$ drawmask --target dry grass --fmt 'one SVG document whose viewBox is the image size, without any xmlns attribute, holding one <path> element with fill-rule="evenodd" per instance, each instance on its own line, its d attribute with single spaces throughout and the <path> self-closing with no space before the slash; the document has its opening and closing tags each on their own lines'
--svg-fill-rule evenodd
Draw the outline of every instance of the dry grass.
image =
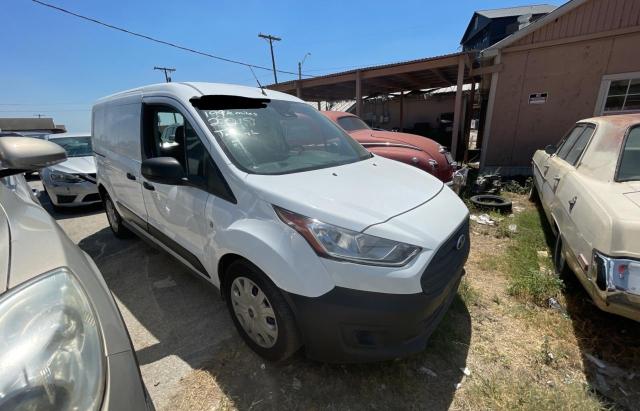
<svg viewBox="0 0 640 411">
<path fill-rule="evenodd" d="M 530 214 L 536 211 L 522 196 L 514 195 L 512 199 L 524 210 L 493 228 L 472 223 L 472 250 L 466 267 L 467 271 L 455 302 L 423 353 L 405 359 L 377 364 L 336 366 L 312 362 L 298 356 L 285 365 L 266 364 L 235 337 L 213 354 L 213 360 L 205 369 L 195 371 L 182 381 L 184 389 L 171 402 L 169 409 L 211 410 L 242 409 L 444 409 L 594 410 L 611 408 L 611 402 L 594 392 L 595 378 L 584 358 L 584 353 L 592 353 L 606 360 L 635 367 L 640 366 L 640 331 L 635 323 L 605 315 L 584 305 L 584 294 L 563 294 L 560 281 L 548 287 L 533 287 L 526 282 L 522 286 L 524 267 L 517 267 L 519 256 L 530 269 L 534 262 L 540 272 L 549 266 L 549 262 L 539 258 L 536 251 L 546 249 L 537 217 Z M 625 387 L 626 397 L 617 391 L 607 395 L 623 407 L 634 408 L 640 401 L 640 386 Z M 543 302 L 553 294 L 567 309 L 567 313 L 547 308 Z M 619 335 L 612 335 L 612 330 L 601 331 L 602 323 L 581 319 L 582 314 L 592 316 L 602 322 L 620 328 Z M 514 223 L 520 226 L 517 234 L 504 229 L 504 224 Z M 639 349 L 635 351 L 623 348 L 624 344 Z M 527 251 L 518 248 L 531 247 L 535 256 Z M 467 366 L 471 374 L 466 376 L 462 371 Z"/>
</svg>

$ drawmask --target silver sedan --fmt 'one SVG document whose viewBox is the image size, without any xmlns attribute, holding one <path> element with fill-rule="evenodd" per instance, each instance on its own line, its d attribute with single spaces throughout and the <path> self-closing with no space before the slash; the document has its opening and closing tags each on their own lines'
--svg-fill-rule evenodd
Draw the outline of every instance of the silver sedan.
<svg viewBox="0 0 640 411">
<path fill-rule="evenodd" d="M 88 133 L 64 133 L 62 134 L 50 134 L 46 139 L 59 145 L 67 151 L 67 161 L 45 168 L 41 172 L 41 178 L 45 189 L 49 196 L 54 207 L 73 207 L 101 202 L 96 183 L 96 168 L 92 150 L 91 137 Z"/>
</svg>

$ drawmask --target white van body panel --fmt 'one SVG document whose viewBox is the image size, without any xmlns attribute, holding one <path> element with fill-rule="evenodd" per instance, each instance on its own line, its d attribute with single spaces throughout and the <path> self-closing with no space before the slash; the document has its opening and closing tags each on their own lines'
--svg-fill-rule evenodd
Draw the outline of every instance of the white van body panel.
<svg viewBox="0 0 640 411">
<path fill-rule="evenodd" d="M 296 97 L 278 92 L 249 87 L 210 83 L 162 83 L 120 93 L 99 100 L 94 109 L 94 145 L 98 160 L 98 180 L 115 200 L 129 208 L 164 234 L 198 257 L 214 285 L 220 286 L 218 266 L 223 255 L 234 254 L 244 257 L 263 270 L 278 287 L 285 291 L 307 297 L 321 296 L 337 286 L 391 294 L 421 293 L 420 277 L 437 247 L 466 217 L 468 211 L 462 202 L 439 180 L 413 167 L 377 156 L 363 161 L 324 169 L 280 175 L 249 174 L 237 168 L 226 155 L 189 100 L 202 95 L 232 95 L 303 102 Z M 179 110 L 197 132 L 237 199 L 237 205 L 225 200 L 191 187 L 176 187 L 153 183 L 156 191 L 148 191 L 140 187 L 145 178 L 140 175 L 140 115 L 142 102 L 167 104 Z M 319 258 L 306 241 L 299 234 L 278 219 L 272 204 L 344 228 L 421 246 L 424 250 L 408 264 L 400 268 L 364 265 Z M 114 124 L 100 125 L 102 115 L 114 121 L 108 112 L 125 105 L 132 120 L 127 131 Z M 131 157 L 117 148 L 118 133 L 128 136 L 133 143 L 127 150 Z M 130 184 L 125 172 L 134 173 L 137 185 Z M 410 227 L 413 216 L 419 219 L 420 227 Z"/>
<path fill-rule="evenodd" d="M 141 105 L 142 97 L 141 93 L 130 93 L 117 99 L 96 104 L 93 109 L 92 133 L 93 149 L 96 155 L 97 182 L 107 189 L 120 213 L 123 213 L 122 205 L 142 219 L 146 218 L 146 210 L 142 195 L 140 179 L 141 150 L 140 145 Z"/>
</svg>

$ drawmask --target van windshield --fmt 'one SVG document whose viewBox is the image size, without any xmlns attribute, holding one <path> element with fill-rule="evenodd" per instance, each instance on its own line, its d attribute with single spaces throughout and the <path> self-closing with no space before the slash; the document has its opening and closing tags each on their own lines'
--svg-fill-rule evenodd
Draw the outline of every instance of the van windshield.
<svg viewBox="0 0 640 411">
<path fill-rule="evenodd" d="M 324 168 L 356 162 L 371 157 L 370 153 L 329 120 L 307 104 L 298 102 L 262 99 L 252 99 L 228 96 L 204 96 L 213 98 L 214 103 L 210 104 L 193 102 L 211 131 L 235 165 L 247 172 L 257 174 L 285 174 Z M 224 97 L 229 97 L 231 108 L 224 108 Z"/>
</svg>

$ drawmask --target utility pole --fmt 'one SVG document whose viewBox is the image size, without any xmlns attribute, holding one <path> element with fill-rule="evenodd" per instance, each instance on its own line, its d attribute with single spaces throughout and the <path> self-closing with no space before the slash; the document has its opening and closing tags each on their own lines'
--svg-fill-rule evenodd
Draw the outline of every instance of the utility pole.
<svg viewBox="0 0 640 411">
<path fill-rule="evenodd" d="M 311 53 L 307 52 L 304 56 L 302 60 L 303 61 L 298 62 L 298 74 L 299 80 L 302 80 L 302 66 L 304 63 L 307 57 L 311 55 Z"/>
<path fill-rule="evenodd" d="M 154 70 L 159 70 L 163 71 L 165 76 L 165 80 L 167 83 L 171 82 L 171 73 L 176 71 L 176 69 L 175 68 L 161 67 L 156 66 L 155 65 Z"/>
<path fill-rule="evenodd" d="M 266 39 L 269 41 L 271 55 L 273 71 L 275 84 L 278 84 L 277 76 L 273 46 L 273 41 L 281 41 L 281 38 L 272 35 L 259 33 L 258 37 Z"/>
</svg>

